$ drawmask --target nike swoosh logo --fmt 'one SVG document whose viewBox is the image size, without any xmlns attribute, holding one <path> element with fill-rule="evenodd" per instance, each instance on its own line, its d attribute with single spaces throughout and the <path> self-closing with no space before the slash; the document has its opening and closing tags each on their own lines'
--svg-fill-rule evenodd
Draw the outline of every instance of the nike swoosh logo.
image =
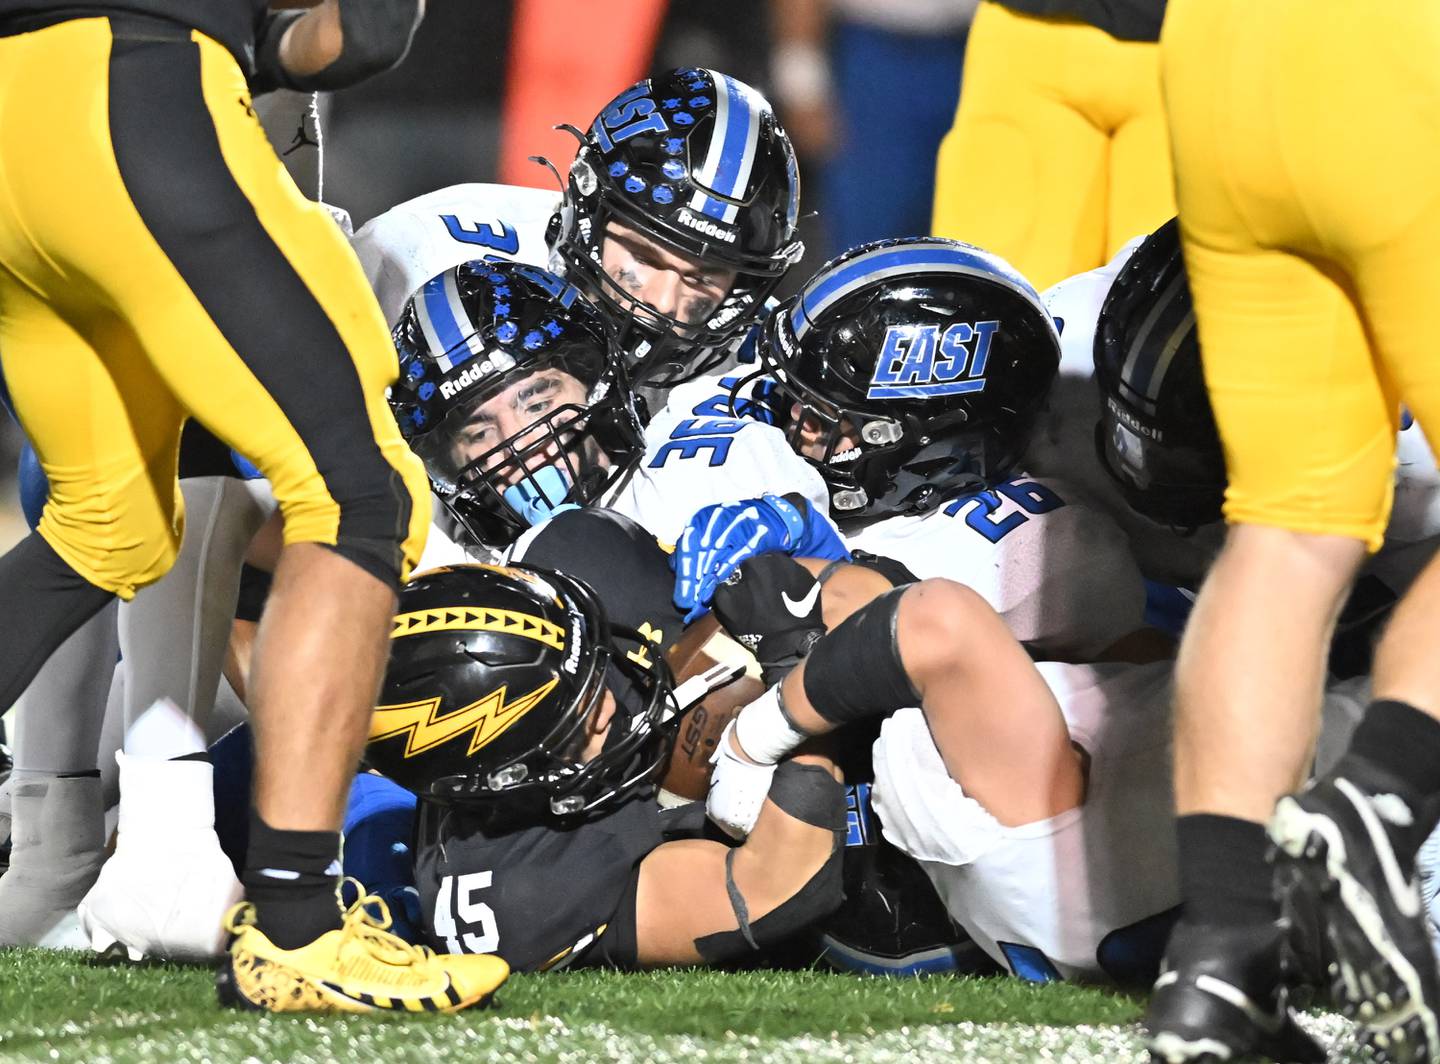
<svg viewBox="0 0 1440 1064">
<path fill-rule="evenodd" d="M 781 593 L 782 602 L 790 613 L 797 618 L 803 619 L 807 617 L 813 609 L 821 590 L 819 583 L 815 583 L 804 597 L 798 600 L 793 600 L 785 591 Z"/>
</svg>

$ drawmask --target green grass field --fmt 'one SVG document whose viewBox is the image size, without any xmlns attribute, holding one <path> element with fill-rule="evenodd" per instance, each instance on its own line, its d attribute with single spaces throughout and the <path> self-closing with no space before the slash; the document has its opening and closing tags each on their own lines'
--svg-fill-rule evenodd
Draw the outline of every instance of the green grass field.
<svg viewBox="0 0 1440 1064">
<path fill-rule="evenodd" d="M 1142 1010 L 1139 998 L 1070 985 L 1032 986 L 1007 978 L 977 979 L 880 980 L 816 972 L 673 972 L 638 975 L 592 972 L 514 977 L 500 993 L 498 1009 L 450 1017 L 265 1017 L 220 1010 L 215 1004 L 210 972 L 199 968 L 98 966 L 78 955 L 22 950 L 0 952 L 0 1060 L 124 1062 L 212 1061 L 216 1062 L 433 1061 L 681 1061 L 698 1064 L 720 1061 L 1105 1061 L 1109 1064 L 1145 1060 L 1133 1027 Z M 1333 1061 L 1364 1061 L 1341 1018 L 1317 1015 L 1306 1022 L 1332 1046 Z"/>
</svg>

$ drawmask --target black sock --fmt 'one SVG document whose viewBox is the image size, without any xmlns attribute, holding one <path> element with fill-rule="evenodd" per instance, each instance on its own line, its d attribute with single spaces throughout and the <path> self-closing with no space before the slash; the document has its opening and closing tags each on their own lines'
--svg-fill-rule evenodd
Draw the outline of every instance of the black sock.
<svg viewBox="0 0 1440 1064">
<path fill-rule="evenodd" d="M 1271 923 L 1279 918 L 1280 907 L 1273 894 L 1271 865 L 1266 861 L 1268 839 L 1263 825 L 1238 818 L 1209 814 L 1191 814 L 1176 818 L 1180 883 L 1185 919 L 1194 924 L 1230 926 Z"/>
<path fill-rule="evenodd" d="M 73 570 L 37 532 L 31 533 L 0 558 L 0 586 L 5 588 L 6 608 L 0 611 L 0 706 L 12 706 L 47 660 L 69 636 L 113 598 L 112 594 L 94 586 Z"/>
<path fill-rule="evenodd" d="M 1394 777 L 1408 791 L 1411 798 L 1426 799 L 1440 794 L 1440 721 L 1404 702 L 1387 700 L 1372 702 L 1353 735 L 1349 749 L 1335 771 L 1343 773 L 1347 762 L 1353 757 L 1357 757 Z"/>
<path fill-rule="evenodd" d="M 341 925 L 341 913 L 337 894 L 340 838 L 339 832 L 278 830 L 267 825 L 252 807 L 246 866 L 241 878 L 248 900 L 256 906 L 256 925 L 276 945 L 283 949 L 296 949 Z"/>
</svg>

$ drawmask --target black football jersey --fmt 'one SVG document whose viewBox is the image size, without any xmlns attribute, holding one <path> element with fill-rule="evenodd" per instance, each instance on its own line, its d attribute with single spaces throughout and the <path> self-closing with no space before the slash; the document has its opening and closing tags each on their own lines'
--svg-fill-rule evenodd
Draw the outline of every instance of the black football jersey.
<svg viewBox="0 0 1440 1064">
<path fill-rule="evenodd" d="M 476 817 L 459 808 L 421 802 L 415 868 L 425 930 L 437 951 L 456 953 L 497 953 L 516 971 L 540 971 L 569 966 L 603 965 L 629 968 L 635 964 L 634 898 L 639 865 L 643 857 L 662 843 L 661 812 L 652 797 L 637 797 L 596 818 L 565 829 L 544 824 L 487 836 Z"/>
</svg>

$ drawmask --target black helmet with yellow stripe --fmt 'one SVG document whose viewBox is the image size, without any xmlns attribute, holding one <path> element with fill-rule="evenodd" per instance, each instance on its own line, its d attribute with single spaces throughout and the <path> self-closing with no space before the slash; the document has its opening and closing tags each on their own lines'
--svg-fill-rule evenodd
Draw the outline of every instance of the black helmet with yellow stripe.
<svg viewBox="0 0 1440 1064">
<path fill-rule="evenodd" d="M 612 626 L 589 586 L 559 572 L 532 566 L 476 566 L 447 567 L 422 573 L 403 587 L 392 629 L 390 659 L 365 754 L 369 765 L 422 797 L 464 805 L 504 823 L 587 816 L 653 787 L 674 738 L 664 723 L 673 705 L 670 678 L 662 659 L 637 632 Z"/>
</svg>

